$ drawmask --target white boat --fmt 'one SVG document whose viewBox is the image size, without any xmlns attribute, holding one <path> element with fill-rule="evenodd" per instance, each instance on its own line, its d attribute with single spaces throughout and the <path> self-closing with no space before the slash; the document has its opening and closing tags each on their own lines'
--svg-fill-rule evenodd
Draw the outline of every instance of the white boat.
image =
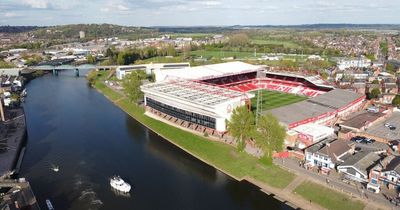
<svg viewBox="0 0 400 210">
<path fill-rule="evenodd" d="M 122 192 L 127 193 L 130 191 L 131 187 L 131 185 L 124 181 L 121 177 L 117 176 L 113 176 L 110 180 L 110 185 L 115 189 Z"/>
<path fill-rule="evenodd" d="M 26 89 L 23 89 L 22 93 L 21 91 L 21 96 L 24 97 L 28 96 L 27 95 L 27 93 Z"/>
<path fill-rule="evenodd" d="M 49 199 L 45 199 L 47 200 L 45 201 L 47 206 L 49 210 L 54 210 L 54 208 L 50 200 Z"/>
<path fill-rule="evenodd" d="M 57 166 L 52 164 L 51 170 L 55 171 L 53 172 L 58 172 L 59 170 L 59 166 Z"/>
</svg>

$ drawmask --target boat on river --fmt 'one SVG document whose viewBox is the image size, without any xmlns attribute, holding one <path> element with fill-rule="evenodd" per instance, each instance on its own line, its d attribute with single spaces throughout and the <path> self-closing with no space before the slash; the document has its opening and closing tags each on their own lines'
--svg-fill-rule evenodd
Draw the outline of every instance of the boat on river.
<svg viewBox="0 0 400 210">
<path fill-rule="evenodd" d="M 46 202 L 45 200 L 48 210 L 54 210 L 54 208 L 50 200 L 48 199 L 46 199 Z"/>
<path fill-rule="evenodd" d="M 113 176 L 110 180 L 110 185 L 115 189 L 122 192 L 127 193 L 130 191 L 131 187 L 131 185 L 126 182 L 119 176 Z"/>
</svg>

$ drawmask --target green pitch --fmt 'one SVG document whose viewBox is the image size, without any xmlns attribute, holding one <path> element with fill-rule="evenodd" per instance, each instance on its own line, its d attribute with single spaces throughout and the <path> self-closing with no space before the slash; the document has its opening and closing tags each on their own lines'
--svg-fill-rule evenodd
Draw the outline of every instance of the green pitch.
<svg viewBox="0 0 400 210">
<path fill-rule="evenodd" d="M 290 94 L 274 91 L 264 90 L 259 91 L 262 95 L 262 109 L 263 111 L 272 109 L 287 105 L 305 100 L 308 98 L 304 96 L 293 95 L 295 94 Z M 257 97 L 258 91 L 254 91 L 253 94 L 255 94 L 255 97 L 251 99 L 251 102 L 252 110 L 255 110 L 257 105 Z"/>
</svg>

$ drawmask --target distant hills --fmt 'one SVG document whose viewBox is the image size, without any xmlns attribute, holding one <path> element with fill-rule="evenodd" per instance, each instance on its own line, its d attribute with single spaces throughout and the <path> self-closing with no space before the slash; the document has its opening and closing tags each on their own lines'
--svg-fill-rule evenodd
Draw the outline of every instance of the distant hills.
<svg viewBox="0 0 400 210">
<path fill-rule="evenodd" d="M 36 26 L 0 26 L 0 33 L 18 33 L 31 31 L 37 29 L 41 27 Z"/>
<path fill-rule="evenodd" d="M 160 26 L 144 27 L 124 26 L 109 24 L 75 24 L 71 25 L 49 26 L 46 27 L 32 26 L 0 26 L 0 33 L 10 33 L 31 32 L 39 38 L 60 38 L 60 36 L 64 38 L 77 38 L 79 35 L 79 31 L 84 31 L 87 38 L 119 36 L 124 36 L 132 38 L 152 35 L 154 33 L 215 33 L 238 30 L 245 29 L 302 29 L 306 30 L 308 29 L 312 30 L 335 29 L 360 29 L 393 30 L 400 30 L 400 24 L 315 24 L 293 25 L 245 25 L 223 26 Z"/>
</svg>

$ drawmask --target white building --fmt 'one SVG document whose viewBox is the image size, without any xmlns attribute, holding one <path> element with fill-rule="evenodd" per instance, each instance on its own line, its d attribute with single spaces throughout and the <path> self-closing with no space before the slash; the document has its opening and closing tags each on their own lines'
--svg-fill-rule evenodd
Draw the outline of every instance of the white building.
<svg viewBox="0 0 400 210">
<path fill-rule="evenodd" d="M 355 67 L 362 68 L 371 66 L 371 60 L 369 59 L 362 58 L 360 59 L 343 59 L 338 61 L 337 65 L 340 70 L 346 70 L 344 69 Z"/>
<path fill-rule="evenodd" d="M 177 79 L 198 80 L 202 80 L 214 78 L 247 73 L 251 72 L 255 72 L 264 68 L 262 67 L 237 61 L 234 62 L 231 62 L 216 64 L 200 66 L 193 67 L 189 67 L 177 69 L 155 69 L 154 72 L 157 81 L 161 81 L 171 79 Z"/>
<path fill-rule="evenodd" d="M 129 74 L 133 71 L 140 70 L 145 70 L 148 75 L 152 73 L 163 71 L 169 69 L 178 69 L 190 67 L 190 63 L 158 63 L 156 64 L 152 64 L 132 65 L 128 65 L 118 66 L 116 69 L 116 76 L 118 79 L 122 79 L 126 76 L 125 75 Z"/>
<path fill-rule="evenodd" d="M 325 142 L 325 141 L 315 144 L 311 146 L 305 150 L 306 166 L 311 167 L 320 167 L 321 170 L 326 170 L 328 171 L 334 168 L 337 164 L 342 163 L 345 156 L 353 153 L 354 149 L 349 143 L 343 140 L 337 140 L 330 142 Z"/>
<path fill-rule="evenodd" d="M 80 31 L 79 34 L 80 39 L 84 39 L 85 37 L 85 32 L 84 31 Z"/>
<path fill-rule="evenodd" d="M 244 93 L 227 89 L 217 87 L 196 82 L 180 80 L 174 81 L 170 80 L 141 86 L 141 89 L 144 93 L 146 112 L 148 115 L 153 117 L 155 113 L 162 115 L 166 118 L 175 121 L 179 120 L 183 125 L 185 122 L 188 126 L 193 125 L 221 133 L 226 132 L 226 120 L 229 120 L 234 109 L 239 106 L 245 105 L 248 95 Z"/>
<path fill-rule="evenodd" d="M 378 163 L 381 158 L 380 157 L 377 153 L 364 151 L 361 151 L 352 156 L 347 158 L 344 162 L 337 167 L 338 172 L 344 174 L 346 178 L 352 180 L 363 183 L 368 183 L 369 174 L 371 169 Z"/>
</svg>

